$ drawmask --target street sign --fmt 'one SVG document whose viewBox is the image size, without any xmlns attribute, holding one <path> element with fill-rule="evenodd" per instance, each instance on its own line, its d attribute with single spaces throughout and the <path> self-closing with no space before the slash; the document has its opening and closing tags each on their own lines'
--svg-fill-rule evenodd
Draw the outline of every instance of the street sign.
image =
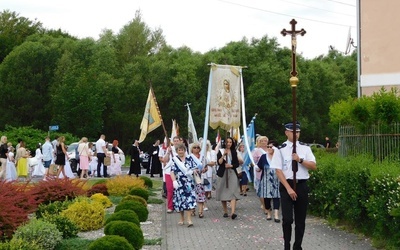
<svg viewBox="0 0 400 250">
<path fill-rule="evenodd" d="M 49 131 L 55 131 L 59 129 L 59 126 L 57 125 L 51 125 L 53 126 L 49 126 Z"/>
</svg>

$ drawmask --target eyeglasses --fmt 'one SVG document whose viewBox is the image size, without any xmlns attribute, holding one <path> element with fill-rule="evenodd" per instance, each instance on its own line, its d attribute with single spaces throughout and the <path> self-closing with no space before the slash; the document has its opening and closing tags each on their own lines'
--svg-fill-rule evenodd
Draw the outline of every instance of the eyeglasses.
<svg viewBox="0 0 400 250">
<path fill-rule="evenodd" d="M 273 146 L 267 146 L 267 148 L 273 148 Z"/>
<path fill-rule="evenodd" d="M 195 146 L 195 147 L 192 148 L 194 149 L 200 149 L 200 147 L 199 146 Z"/>
</svg>

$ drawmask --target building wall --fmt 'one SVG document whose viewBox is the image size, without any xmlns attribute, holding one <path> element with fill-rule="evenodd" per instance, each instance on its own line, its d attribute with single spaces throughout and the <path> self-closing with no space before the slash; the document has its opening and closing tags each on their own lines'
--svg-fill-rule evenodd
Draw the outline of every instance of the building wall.
<svg viewBox="0 0 400 250">
<path fill-rule="evenodd" d="M 370 95 L 375 91 L 379 91 L 383 85 L 388 91 L 392 87 L 397 87 L 400 89 L 400 35 L 397 26 L 400 22 L 400 15 L 397 13 L 400 8 L 400 0 L 360 0 L 360 62 L 361 72 L 360 79 L 361 95 Z"/>
</svg>

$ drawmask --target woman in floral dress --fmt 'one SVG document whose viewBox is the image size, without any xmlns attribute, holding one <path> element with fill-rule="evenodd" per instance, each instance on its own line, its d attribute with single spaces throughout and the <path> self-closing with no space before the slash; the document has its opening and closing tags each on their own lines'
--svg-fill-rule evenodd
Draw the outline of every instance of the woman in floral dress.
<svg viewBox="0 0 400 250">
<path fill-rule="evenodd" d="M 199 218 L 203 218 L 204 217 L 203 213 L 205 205 L 206 200 L 205 189 L 203 182 L 204 176 L 208 170 L 208 166 L 202 167 L 200 159 L 201 157 L 200 153 L 201 149 L 200 145 L 201 144 L 196 142 L 192 144 L 191 149 L 191 157 L 193 157 L 193 159 L 197 161 L 198 169 L 194 170 L 203 178 L 201 178 L 202 182 L 198 184 L 196 182 L 195 184 L 196 202 L 199 208 Z M 192 215 L 196 215 L 194 210 Z"/>
<path fill-rule="evenodd" d="M 173 161 L 174 163 L 171 168 L 171 178 L 173 182 L 174 192 L 173 199 L 174 209 L 180 213 L 180 221 L 178 222 L 179 226 L 184 224 L 185 216 L 186 215 L 188 227 L 194 226 L 191 219 L 191 211 L 196 208 L 196 200 L 195 187 L 193 179 L 193 171 L 197 168 L 197 164 L 195 160 L 190 156 L 186 156 L 186 146 L 183 144 L 178 144 L 176 147 L 177 153 L 178 155 L 173 157 Z M 169 148 L 167 153 L 171 153 L 171 148 Z"/>
</svg>

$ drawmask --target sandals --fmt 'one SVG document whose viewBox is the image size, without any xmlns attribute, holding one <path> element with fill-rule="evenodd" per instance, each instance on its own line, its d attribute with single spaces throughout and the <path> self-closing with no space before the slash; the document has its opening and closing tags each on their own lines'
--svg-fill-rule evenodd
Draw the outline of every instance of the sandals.
<svg viewBox="0 0 400 250">
<path fill-rule="evenodd" d="M 188 226 L 186 227 L 192 227 L 193 225 L 193 223 L 192 222 L 188 222 Z"/>
<path fill-rule="evenodd" d="M 203 218 L 204 217 L 203 213 L 200 213 L 199 211 L 199 218 Z"/>
<path fill-rule="evenodd" d="M 191 212 L 191 216 L 196 216 L 195 210 L 194 210 Z"/>
<path fill-rule="evenodd" d="M 184 222 L 183 221 L 179 221 L 178 224 L 179 225 L 184 225 Z"/>
</svg>

